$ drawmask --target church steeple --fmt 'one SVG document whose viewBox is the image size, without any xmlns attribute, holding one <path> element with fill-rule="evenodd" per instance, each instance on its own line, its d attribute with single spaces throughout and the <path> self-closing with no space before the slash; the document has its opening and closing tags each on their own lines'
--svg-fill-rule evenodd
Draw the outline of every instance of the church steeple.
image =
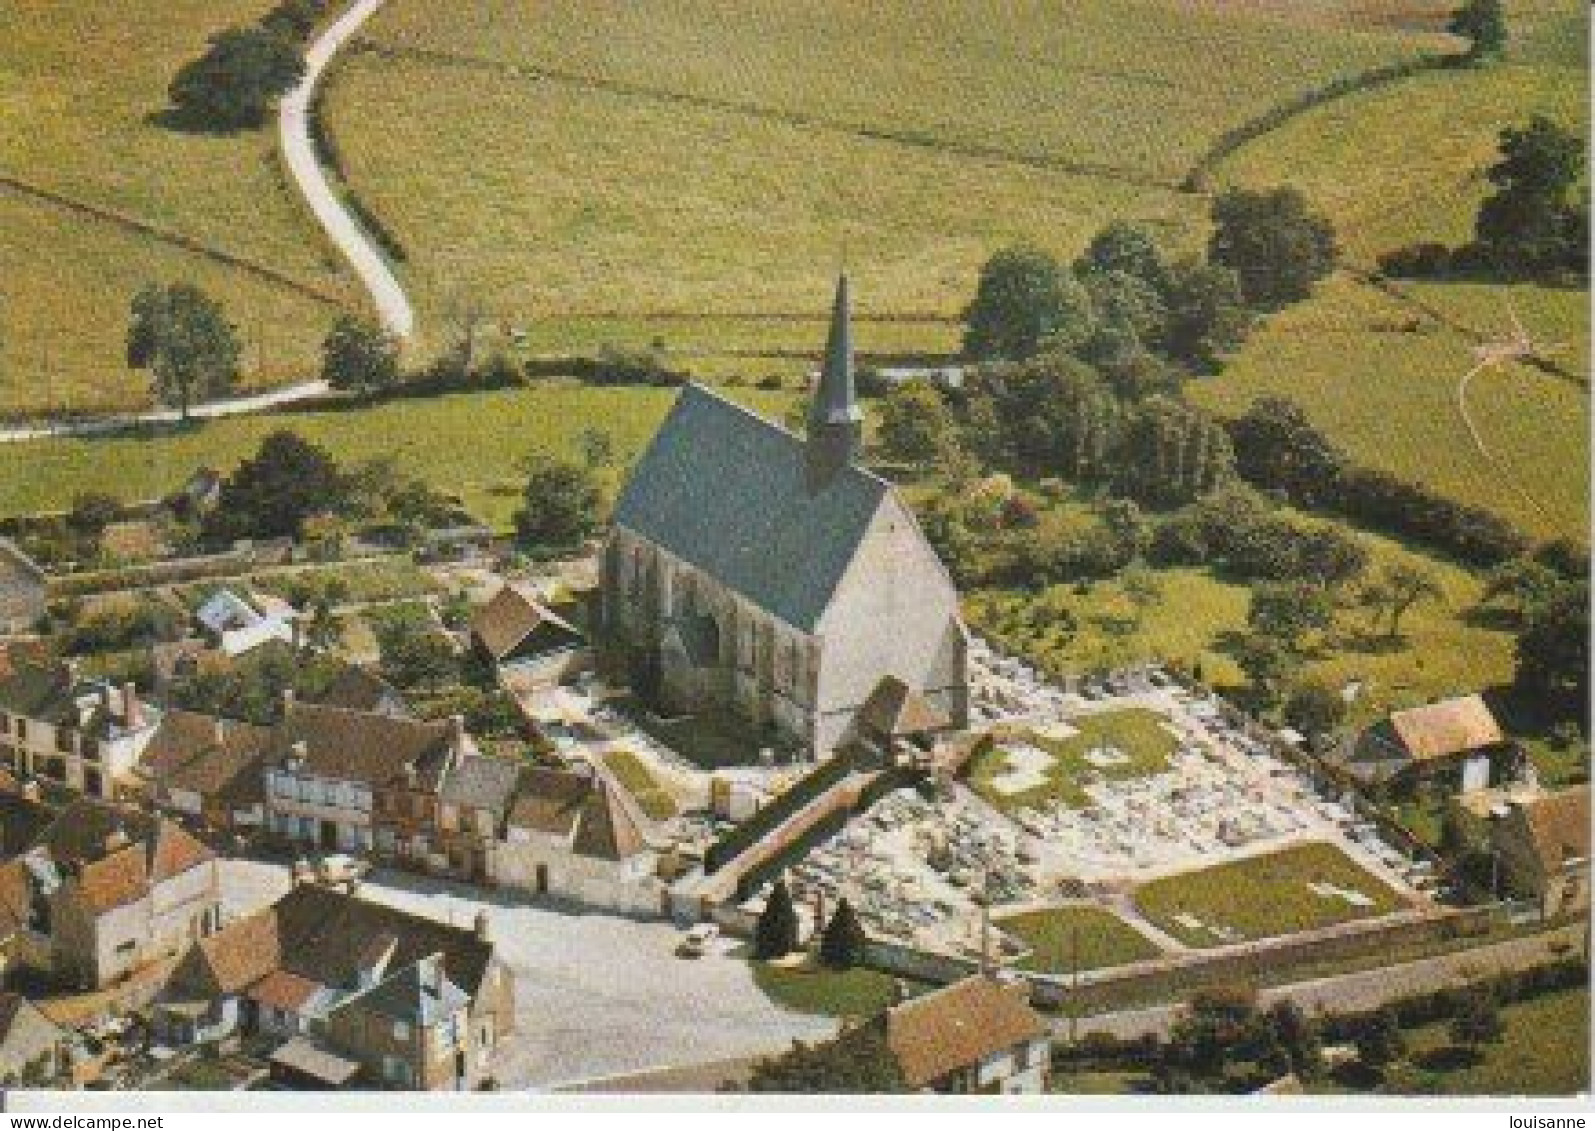
<svg viewBox="0 0 1595 1131">
<path fill-rule="evenodd" d="M 810 485 L 816 489 L 824 486 L 832 476 L 857 458 L 861 447 L 863 414 L 857 402 L 850 317 L 849 283 L 845 270 L 838 278 L 823 364 L 809 413 L 806 445 Z"/>
</svg>

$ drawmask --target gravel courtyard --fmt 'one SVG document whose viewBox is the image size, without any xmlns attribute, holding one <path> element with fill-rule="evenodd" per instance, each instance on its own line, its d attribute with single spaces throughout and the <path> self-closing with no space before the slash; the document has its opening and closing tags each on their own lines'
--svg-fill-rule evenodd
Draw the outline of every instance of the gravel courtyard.
<svg viewBox="0 0 1595 1131">
<path fill-rule="evenodd" d="M 492 892 L 401 873 L 378 871 L 362 883 L 360 895 L 468 928 L 479 908 L 488 910 L 492 937 L 517 980 L 517 1032 L 499 1053 L 498 1078 L 503 1089 L 537 1089 L 602 1076 L 780 1050 L 796 1038 L 811 1040 L 835 1033 L 834 1020 L 790 1013 L 772 1004 L 755 985 L 746 963 L 720 953 L 694 962 L 673 954 L 681 933 L 669 924 L 571 912 L 513 902 Z M 229 915 L 243 914 L 267 904 L 288 889 L 289 877 L 286 866 L 246 860 L 223 861 L 223 885 Z"/>
</svg>

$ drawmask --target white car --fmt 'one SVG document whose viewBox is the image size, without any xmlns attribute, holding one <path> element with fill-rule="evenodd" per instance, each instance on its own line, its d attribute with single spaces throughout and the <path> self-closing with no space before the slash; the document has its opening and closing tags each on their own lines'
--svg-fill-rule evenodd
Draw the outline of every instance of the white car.
<svg viewBox="0 0 1595 1131">
<path fill-rule="evenodd" d="M 677 948 L 677 955 L 684 958 L 700 958 L 706 954 L 710 945 L 718 938 L 720 932 L 718 925 L 711 923 L 700 923 L 689 930 Z"/>
</svg>

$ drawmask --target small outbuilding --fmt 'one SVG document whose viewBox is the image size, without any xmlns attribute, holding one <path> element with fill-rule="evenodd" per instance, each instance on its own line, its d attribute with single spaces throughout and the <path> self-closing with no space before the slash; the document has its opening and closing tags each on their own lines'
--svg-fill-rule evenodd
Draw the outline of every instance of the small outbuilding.
<svg viewBox="0 0 1595 1131">
<path fill-rule="evenodd" d="M 1354 742 L 1345 767 L 1361 781 L 1383 783 L 1400 779 L 1440 781 L 1459 794 L 1485 789 L 1515 768 L 1522 752 L 1506 736 L 1483 698 L 1475 693 L 1396 712 L 1365 730 Z"/>
</svg>

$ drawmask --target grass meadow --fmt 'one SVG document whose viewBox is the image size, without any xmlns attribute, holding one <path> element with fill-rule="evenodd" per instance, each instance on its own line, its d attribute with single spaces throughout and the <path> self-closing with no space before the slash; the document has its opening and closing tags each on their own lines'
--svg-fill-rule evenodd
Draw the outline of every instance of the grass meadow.
<svg viewBox="0 0 1595 1131">
<path fill-rule="evenodd" d="M 328 114 L 354 189 L 405 244 L 425 329 L 435 341 L 453 309 L 470 299 L 535 344 L 587 346 L 595 328 L 613 340 L 660 339 L 685 351 L 756 348 L 772 336 L 764 317 L 821 315 L 844 244 L 862 314 L 863 350 L 947 350 L 957 338 L 949 324 L 879 325 L 870 314 L 955 316 L 968 297 L 980 263 L 996 248 L 1023 238 L 1071 255 L 1107 219 L 1130 216 L 1156 224 L 1175 248 L 1195 245 L 1205 202 L 1173 190 L 1192 161 L 1223 131 L 1315 85 L 1447 43 L 1431 22 L 1356 20 L 1354 6 L 1329 0 L 1294 6 L 1182 0 L 1086 0 L 1067 6 L 1032 1 L 993 9 L 956 0 L 874 3 L 687 0 L 648 4 L 483 0 L 464 9 L 396 0 L 367 29 L 372 50 L 348 59 L 328 94 Z M 695 328 L 682 315 L 715 316 Z"/>
<path fill-rule="evenodd" d="M 460 496 L 471 511 L 487 521 L 507 528 L 525 480 L 516 463 L 536 449 L 576 458 L 578 434 L 588 426 L 609 431 L 619 460 L 630 462 L 653 434 L 675 396 L 674 390 L 554 386 L 396 401 L 367 408 L 304 410 L 207 421 L 186 429 L 169 428 L 107 438 L 56 440 L 0 445 L 0 515 L 65 508 L 79 492 L 108 490 L 130 500 L 156 497 L 179 486 L 196 467 L 206 464 L 225 470 L 252 453 L 267 433 L 285 427 L 324 447 L 345 463 L 390 456 L 401 469 Z M 779 419 L 792 396 L 748 390 L 737 395 L 746 403 Z"/>
<path fill-rule="evenodd" d="M 993 806 L 1006 810 L 1039 805 L 1054 801 L 1078 808 L 1090 803 L 1083 786 L 1091 777 L 1126 779 L 1163 773 L 1179 742 L 1155 712 L 1136 708 L 1083 715 L 1069 721 L 1078 733 L 1062 740 L 1022 730 L 1013 738 L 1049 753 L 1053 759 L 1045 771 L 1046 782 L 1021 792 L 1009 793 L 997 788 L 992 781 L 1007 771 L 1012 763 L 1001 741 L 975 759 L 969 770 L 969 785 Z M 1127 760 L 1115 765 L 1095 767 L 1087 758 L 1088 753 L 1105 746 L 1125 756 Z"/>
<path fill-rule="evenodd" d="M 1194 399 L 1226 413 L 1240 412 L 1258 395 L 1285 395 L 1295 401 L 1359 459 L 1497 512 L 1534 535 L 1588 537 L 1588 291 L 1524 285 L 1400 284 L 1403 302 L 1341 277 L 1322 288 L 1314 299 L 1270 320 L 1219 378 L 1193 387 Z M 1489 188 L 1483 171 L 1494 161 L 1499 130 L 1541 112 L 1584 133 L 1587 121 L 1586 7 L 1577 0 L 1507 0 L 1513 43 L 1504 64 L 1433 72 L 1337 99 L 1298 116 L 1238 151 L 1219 168 L 1219 180 L 1236 185 L 1294 184 L 1333 219 L 1349 260 L 1368 267 L 1386 250 L 1427 239 L 1457 245 L 1471 237 L 1474 213 Z M 1467 434 L 1456 405 L 1456 381 L 1473 364 L 1471 331 L 1489 340 L 1508 336 L 1514 309 L 1537 342 L 1569 343 L 1553 360 L 1572 376 L 1559 378 L 1519 365 L 1500 366 L 1474 381 L 1469 403 L 1497 462 L 1482 459 Z"/>
<path fill-rule="evenodd" d="M 271 0 L 172 0 L 132 7 L 107 0 L 14 0 L 0 7 L 0 174 L 201 241 L 354 304 L 358 299 L 279 169 L 273 129 L 221 137 L 179 132 L 153 120 L 166 107 L 166 87 L 179 65 L 202 52 L 208 36 L 226 26 L 250 23 L 271 7 Z M 120 344 L 132 291 L 146 281 L 197 280 L 223 301 L 247 338 L 258 320 L 270 323 L 268 381 L 302 376 L 332 315 L 327 306 L 104 219 L 90 219 L 0 185 L 0 246 L 8 266 L 0 309 L 0 414 L 54 407 L 97 408 L 147 403 L 145 386 L 127 381 Z"/>
</svg>

